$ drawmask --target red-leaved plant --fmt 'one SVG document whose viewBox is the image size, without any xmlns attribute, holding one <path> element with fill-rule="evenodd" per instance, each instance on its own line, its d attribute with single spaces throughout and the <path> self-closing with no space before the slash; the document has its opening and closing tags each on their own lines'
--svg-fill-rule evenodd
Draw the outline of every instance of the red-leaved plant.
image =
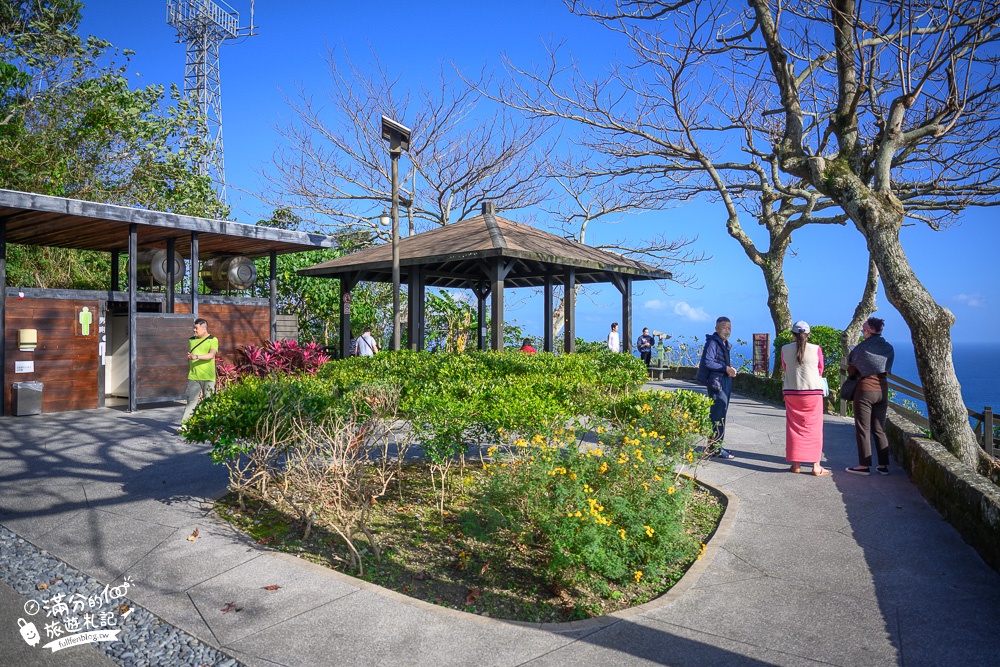
<svg viewBox="0 0 1000 667">
<path fill-rule="evenodd" d="M 235 365 L 221 360 L 217 363 L 217 383 L 220 388 L 242 376 L 251 375 L 262 377 L 275 373 L 286 374 L 315 374 L 321 366 L 331 359 L 317 343 L 308 343 L 301 345 L 296 341 L 281 340 L 267 342 L 261 346 L 249 344 L 239 348 L 239 357 Z"/>
</svg>

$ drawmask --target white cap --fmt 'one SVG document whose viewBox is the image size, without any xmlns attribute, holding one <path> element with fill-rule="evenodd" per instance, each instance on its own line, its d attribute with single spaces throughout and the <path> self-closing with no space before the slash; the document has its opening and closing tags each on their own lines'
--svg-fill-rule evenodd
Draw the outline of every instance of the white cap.
<svg viewBox="0 0 1000 667">
<path fill-rule="evenodd" d="M 810 325 L 805 321 L 801 320 L 793 323 L 791 330 L 793 334 L 804 333 L 810 333 Z"/>
</svg>

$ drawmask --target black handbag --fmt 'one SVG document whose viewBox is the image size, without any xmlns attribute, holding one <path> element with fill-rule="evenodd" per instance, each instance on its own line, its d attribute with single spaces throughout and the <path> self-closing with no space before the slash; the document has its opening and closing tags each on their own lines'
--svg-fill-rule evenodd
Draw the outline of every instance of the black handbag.
<svg viewBox="0 0 1000 667">
<path fill-rule="evenodd" d="M 849 376 L 842 384 L 840 390 L 840 396 L 841 400 L 849 401 L 853 400 L 856 389 L 861 378 L 859 377 L 853 377 Z"/>
</svg>

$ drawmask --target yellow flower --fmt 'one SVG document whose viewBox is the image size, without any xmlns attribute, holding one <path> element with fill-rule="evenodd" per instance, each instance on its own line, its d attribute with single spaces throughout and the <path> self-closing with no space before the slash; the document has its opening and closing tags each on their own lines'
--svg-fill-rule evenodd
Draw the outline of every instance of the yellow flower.
<svg viewBox="0 0 1000 667">
<path fill-rule="evenodd" d="M 662 479 L 658 474 L 654 474 L 654 480 L 658 482 L 661 481 L 662 481 Z"/>
<path fill-rule="evenodd" d="M 652 537 L 655 532 L 653 528 L 651 526 L 645 525 L 647 526 L 644 526 L 645 531 L 648 537 Z"/>
<path fill-rule="evenodd" d="M 605 460 L 601 465 L 598 470 L 599 474 L 603 474 L 607 472 L 608 468 L 608 464 Z"/>
<path fill-rule="evenodd" d="M 577 474 L 574 472 L 570 472 L 569 475 L 570 479 L 575 480 L 577 479 Z"/>
<path fill-rule="evenodd" d="M 668 488 L 668 495 L 671 495 L 675 493 L 675 487 L 672 486 Z"/>
<path fill-rule="evenodd" d="M 642 483 L 644 490 L 648 490 L 648 484 L 646 483 Z"/>
<path fill-rule="evenodd" d="M 643 575 L 642 571 L 638 570 L 634 572 L 634 577 L 636 582 L 638 583 L 641 579 Z"/>
<path fill-rule="evenodd" d="M 624 529 L 620 529 L 617 531 L 623 541 L 626 540 L 626 532 Z"/>
</svg>

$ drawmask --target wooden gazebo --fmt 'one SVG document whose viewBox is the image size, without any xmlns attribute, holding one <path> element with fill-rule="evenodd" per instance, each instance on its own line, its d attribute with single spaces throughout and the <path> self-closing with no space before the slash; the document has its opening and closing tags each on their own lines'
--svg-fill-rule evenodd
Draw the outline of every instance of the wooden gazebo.
<svg viewBox="0 0 1000 667">
<path fill-rule="evenodd" d="M 408 336 L 410 349 L 424 350 L 425 326 L 425 287 L 469 288 L 477 295 L 479 322 L 485 322 L 486 298 L 492 297 L 490 348 L 499 351 L 503 346 L 504 288 L 509 287 L 544 287 L 544 351 L 553 351 L 553 292 L 555 285 L 563 285 L 565 316 L 565 352 L 573 352 L 575 347 L 575 285 L 613 282 L 622 295 L 622 351 L 631 351 L 632 283 L 636 280 L 664 280 L 673 277 L 670 273 L 620 255 L 581 244 L 495 215 L 492 203 L 485 203 L 479 216 L 402 239 L 399 244 L 401 280 L 409 284 Z M 350 293 L 359 282 L 392 282 L 392 244 L 383 244 L 301 270 L 300 275 L 339 279 L 341 287 L 340 310 L 341 356 L 348 356 L 350 340 Z M 477 336 L 479 349 L 486 349 L 486 330 L 480 325 Z"/>
</svg>

